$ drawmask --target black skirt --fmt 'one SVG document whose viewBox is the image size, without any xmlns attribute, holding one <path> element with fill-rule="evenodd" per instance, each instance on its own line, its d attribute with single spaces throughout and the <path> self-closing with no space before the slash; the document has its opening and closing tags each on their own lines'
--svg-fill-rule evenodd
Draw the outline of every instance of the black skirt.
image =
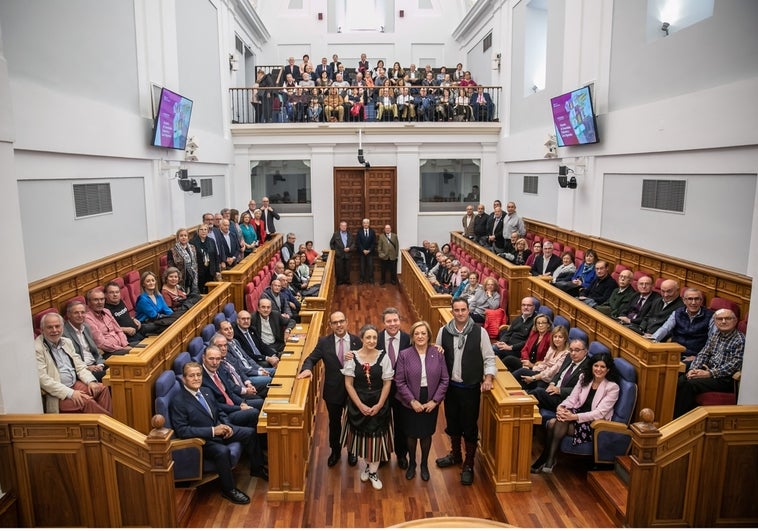
<svg viewBox="0 0 758 531">
<path fill-rule="evenodd" d="M 402 421 L 406 435 L 413 438 L 425 438 L 433 435 L 436 430 L 437 420 L 439 405 L 431 412 L 416 413 L 412 408 L 403 408 L 403 416 Z M 421 387 L 419 401 L 423 404 L 428 401 L 428 391 L 427 387 Z"/>
</svg>

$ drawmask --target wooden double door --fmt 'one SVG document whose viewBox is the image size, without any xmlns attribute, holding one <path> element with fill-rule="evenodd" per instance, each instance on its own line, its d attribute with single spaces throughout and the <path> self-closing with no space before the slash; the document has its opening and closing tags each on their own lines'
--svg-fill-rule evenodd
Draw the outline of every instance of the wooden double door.
<svg viewBox="0 0 758 531">
<path fill-rule="evenodd" d="M 334 226 L 336 230 L 341 221 L 347 221 L 348 231 L 355 235 L 361 226 L 363 218 L 368 218 L 378 237 L 382 233 L 386 224 L 391 225 L 393 232 L 397 232 L 396 222 L 397 218 L 397 172 L 395 167 L 358 168 L 352 167 L 336 167 L 334 171 Z M 359 271 L 359 259 L 351 260 L 351 271 Z M 380 265 L 375 257 L 374 263 L 375 277 Z M 356 274 L 351 274 L 352 278 L 357 278 Z"/>
</svg>

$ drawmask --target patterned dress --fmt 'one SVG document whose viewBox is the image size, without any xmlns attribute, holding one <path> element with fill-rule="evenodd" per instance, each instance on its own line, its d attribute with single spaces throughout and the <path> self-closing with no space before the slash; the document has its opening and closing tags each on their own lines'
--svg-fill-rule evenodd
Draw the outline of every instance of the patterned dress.
<svg viewBox="0 0 758 531">
<path fill-rule="evenodd" d="M 344 418 L 341 439 L 342 446 L 348 447 L 348 451 L 370 462 L 381 461 L 388 461 L 393 450 L 393 437 L 390 419 L 391 415 L 389 396 L 379 413 L 373 416 L 364 416 L 356 405 L 349 399 Z M 378 403 L 380 398 L 384 380 L 391 380 L 394 374 L 389 358 L 383 351 L 377 358 L 373 365 L 363 364 L 356 358 L 346 361 L 342 371 L 345 376 L 354 376 L 353 385 L 358 396 L 363 403 L 370 407 Z"/>
</svg>

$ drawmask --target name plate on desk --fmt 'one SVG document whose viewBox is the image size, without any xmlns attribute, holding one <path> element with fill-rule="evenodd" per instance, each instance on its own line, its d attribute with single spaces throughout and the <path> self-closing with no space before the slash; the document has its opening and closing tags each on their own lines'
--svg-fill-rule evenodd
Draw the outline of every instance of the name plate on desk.
<svg viewBox="0 0 758 531">
<path fill-rule="evenodd" d="M 277 373 L 273 383 L 281 384 L 281 386 L 268 388 L 267 399 L 284 399 L 287 404 L 289 397 L 291 394 L 294 383 L 294 377 L 287 378 L 281 377 L 281 379 Z"/>
</svg>

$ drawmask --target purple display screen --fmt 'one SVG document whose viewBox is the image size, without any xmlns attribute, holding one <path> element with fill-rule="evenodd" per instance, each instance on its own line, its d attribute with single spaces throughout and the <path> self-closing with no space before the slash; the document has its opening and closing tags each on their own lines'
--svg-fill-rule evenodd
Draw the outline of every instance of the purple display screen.
<svg viewBox="0 0 758 531">
<path fill-rule="evenodd" d="M 155 123 L 153 142 L 153 146 L 184 150 L 186 146 L 189 125 L 193 105 L 192 101 L 163 87 L 161 94 L 159 107 Z"/>
<path fill-rule="evenodd" d="M 594 143 L 598 142 L 596 122 L 593 110 L 589 86 L 574 91 L 552 98 L 551 104 L 557 142 L 559 147 Z"/>
</svg>

